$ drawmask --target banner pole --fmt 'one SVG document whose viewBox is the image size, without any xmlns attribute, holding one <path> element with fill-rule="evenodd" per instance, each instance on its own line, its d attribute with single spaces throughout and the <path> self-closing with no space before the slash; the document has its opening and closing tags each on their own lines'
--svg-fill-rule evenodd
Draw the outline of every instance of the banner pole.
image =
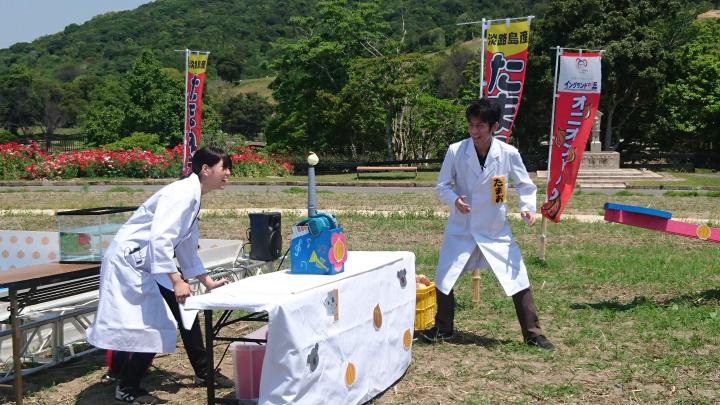
<svg viewBox="0 0 720 405">
<path fill-rule="evenodd" d="M 479 269 L 475 269 L 472 273 L 472 302 L 476 304 L 480 301 L 480 271 Z"/>
<path fill-rule="evenodd" d="M 552 150 L 555 112 L 557 95 L 557 87 L 559 64 L 559 58 L 562 48 L 556 45 L 556 55 L 555 66 L 554 83 L 552 101 L 552 106 L 551 121 L 549 141 L 548 152 L 548 163 L 546 181 L 546 197 L 545 201 L 547 202 L 547 191 L 549 187 Z M 540 246 L 539 253 L 539 259 L 544 262 L 546 257 L 545 256 L 547 236 L 547 219 L 543 214 L 541 224 Z"/>
<path fill-rule="evenodd" d="M 479 86 L 480 84 L 479 94 L 479 98 L 483 98 L 483 90 L 485 86 L 484 80 L 485 60 L 485 45 L 486 37 L 485 39 L 486 31 L 486 20 L 487 19 L 483 18 L 481 24 L 481 56 L 480 75 Z"/>
<path fill-rule="evenodd" d="M 185 63 L 184 86 L 184 92 L 185 96 L 184 107 L 184 118 L 182 127 L 183 147 L 183 165 L 182 169 L 181 176 L 184 176 L 186 168 L 185 165 L 188 159 L 187 152 L 188 145 L 187 144 L 187 137 L 186 130 L 188 115 L 188 93 L 187 89 L 189 66 L 189 56 L 190 50 L 186 48 L 185 51 Z"/>
</svg>

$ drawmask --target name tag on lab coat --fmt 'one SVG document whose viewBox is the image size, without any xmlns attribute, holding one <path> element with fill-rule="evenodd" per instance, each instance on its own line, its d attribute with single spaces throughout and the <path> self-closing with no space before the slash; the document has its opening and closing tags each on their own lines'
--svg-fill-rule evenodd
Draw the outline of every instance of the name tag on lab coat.
<svg viewBox="0 0 720 405">
<path fill-rule="evenodd" d="M 491 183 L 491 200 L 494 204 L 498 204 L 505 203 L 507 198 L 506 185 L 506 180 L 505 176 L 493 176 Z"/>
</svg>

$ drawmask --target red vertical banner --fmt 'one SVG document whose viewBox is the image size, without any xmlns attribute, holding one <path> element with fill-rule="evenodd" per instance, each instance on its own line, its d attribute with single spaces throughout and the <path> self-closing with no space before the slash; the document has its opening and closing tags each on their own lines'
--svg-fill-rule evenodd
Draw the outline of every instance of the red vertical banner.
<svg viewBox="0 0 720 405">
<path fill-rule="evenodd" d="M 186 97 L 185 113 L 184 136 L 183 171 L 183 176 L 189 175 L 192 171 L 191 161 L 193 155 L 200 145 L 201 129 L 201 120 L 202 98 L 203 89 L 208 58 L 208 53 L 199 53 L 190 51 L 187 56 Z"/>
<path fill-rule="evenodd" d="M 510 22 L 502 21 L 493 21 L 485 31 L 485 63 L 484 70 L 485 84 L 483 88 L 483 95 L 496 101 L 502 108 L 500 126 L 494 135 L 498 139 L 509 142 L 514 121 L 518 111 L 524 85 L 527 63 L 527 57 L 530 32 L 530 17 L 529 19 Z"/>
<path fill-rule="evenodd" d="M 550 164 L 548 175 L 547 200 L 541 208 L 542 215 L 557 223 L 573 192 L 580 165 L 591 130 L 600 99 L 601 83 L 601 53 L 579 53 L 563 52 L 559 57 L 559 74 L 551 141 Z"/>
</svg>

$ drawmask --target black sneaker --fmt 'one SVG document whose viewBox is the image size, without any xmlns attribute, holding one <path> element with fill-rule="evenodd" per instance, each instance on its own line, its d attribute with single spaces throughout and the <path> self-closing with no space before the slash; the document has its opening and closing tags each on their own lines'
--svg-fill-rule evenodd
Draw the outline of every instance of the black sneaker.
<svg viewBox="0 0 720 405">
<path fill-rule="evenodd" d="M 213 383 L 215 388 L 233 388 L 235 385 L 234 381 L 222 374 L 217 370 L 214 375 Z M 196 385 L 206 386 L 206 379 L 204 375 L 202 376 L 195 376 L 194 380 Z"/>
<path fill-rule="evenodd" d="M 537 347 L 546 350 L 550 351 L 554 351 L 555 347 L 544 335 L 537 335 L 539 336 L 532 337 L 525 340 L 526 344 L 530 346 Z"/>
<path fill-rule="evenodd" d="M 115 392 L 115 401 L 120 403 L 129 404 L 154 404 L 158 403 L 158 398 L 152 395 L 146 390 L 140 387 L 121 387 L 118 385 Z"/>
<path fill-rule="evenodd" d="M 421 340 L 426 343 L 434 343 L 450 341 L 454 338 L 454 331 L 442 331 L 436 326 L 431 327 L 431 328 L 418 332 L 418 335 Z"/>
</svg>

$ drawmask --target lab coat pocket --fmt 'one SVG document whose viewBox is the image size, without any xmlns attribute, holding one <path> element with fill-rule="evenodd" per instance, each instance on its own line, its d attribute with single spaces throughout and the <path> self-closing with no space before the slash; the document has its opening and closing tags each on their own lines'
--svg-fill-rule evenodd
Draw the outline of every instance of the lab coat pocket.
<svg viewBox="0 0 720 405">
<path fill-rule="evenodd" d="M 134 244 L 129 245 L 122 248 L 123 256 L 127 265 L 137 272 L 142 273 L 149 273 L 149 264 L 147 260 L 148 245 L 142 246 Z"/>
<path fill-rule="evenodd" d="M 447 230 L 457 233 L 465 233 L 468 229 L 470 217 L 470 214 L 465 214 L 460 212 L 454 205 L 451 209 L 450 215 L 448 221 L 449 225 Z"/>
<path fill-rule="evenodd" d="M 507 208 L 505 204 L 500 204 L 502 205 L 497 206 L 497 214 L 493 217 L 491 228 L 494 233 L 500 233 L 504 228 L 507 221 Z"/>
</svg>

